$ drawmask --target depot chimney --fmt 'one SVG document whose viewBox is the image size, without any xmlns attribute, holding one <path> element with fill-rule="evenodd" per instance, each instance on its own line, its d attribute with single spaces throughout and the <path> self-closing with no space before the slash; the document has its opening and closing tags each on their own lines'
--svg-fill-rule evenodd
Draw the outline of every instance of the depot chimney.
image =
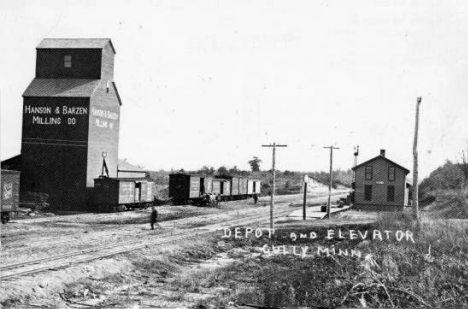
<svg viewBox="0 0 468 309">
<path fill-rule="evenodd" d="M 385 157 L 386 153 L 385 149 L 381 149 L 380 152 L 380 156 Z"/>
</svg>

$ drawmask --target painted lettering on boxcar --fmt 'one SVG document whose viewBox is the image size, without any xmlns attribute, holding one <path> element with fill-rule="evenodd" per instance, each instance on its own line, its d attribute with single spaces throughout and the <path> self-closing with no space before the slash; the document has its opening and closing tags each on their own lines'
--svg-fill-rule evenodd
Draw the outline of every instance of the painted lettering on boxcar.
<svg viewBox="0 0 468 309">
<path fill-rule="evenodd" d="M 13 191 L 13 185 L 10 181 L 9 183 L 5 183 L 4 186 L 3 195 L 3 199 L 8 199 L 12 197 Z"/>
</svg>

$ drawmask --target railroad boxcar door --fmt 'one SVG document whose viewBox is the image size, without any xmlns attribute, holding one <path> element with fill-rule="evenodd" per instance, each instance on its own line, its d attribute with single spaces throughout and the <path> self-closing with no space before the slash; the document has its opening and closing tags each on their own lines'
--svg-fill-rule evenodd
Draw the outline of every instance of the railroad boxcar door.
<svg viewBox="0 0 468 309">
<path fill-rule="evenodd" d="M 134 202 L 140 202 L 141 194 L 141 182 L 136 182 L 135 185 Z"/>
<path fill-rule="evenodd" d="M 205 183 L 205 179 L 206 178 L 202 177 L 200 179 L 200 196 L 204 195 L 206 192 Z"/>
</svg>

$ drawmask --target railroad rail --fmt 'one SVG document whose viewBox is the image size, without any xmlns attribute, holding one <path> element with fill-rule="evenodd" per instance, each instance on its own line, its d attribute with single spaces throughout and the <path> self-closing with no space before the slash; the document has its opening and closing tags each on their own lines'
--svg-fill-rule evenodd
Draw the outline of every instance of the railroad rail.
<svg viewBox="0 0 468 309">
<path fill-rule="evenodd" d="M 60 255 L 7 265 L 0 267 L 0 279 L 6 279 L 33 274 L 45 271 L 68 267 L 81 263 L 108 257 L 148 247 L 154 245 L 159 245 L 192 238 L 203 235 L 209 234 L 219 230 L 227 226 L 245 225 L 260 222 L 270 217 L 266 215 L 262 216 L 255 214 L 250 216 L 226 221 L 220 223 L 204 225 L 196 228 L 194 232 L 189 235 L 184 231 L 173 233 L 166 233 L 156 236 L 157 240 L 136 242 L 134 241 L 126 241 L 103 247 L 102 246 Z M 276 217 L 282 216 L 290 212 L 290 210 L 277 211 Z"/>
<path fill-rule="evenodd" d="M 157 235 L 150 241 L 138 241 L 132 240 L 121 242 L 117 242 L 110 245 L 93 247 L 88 249 L 46 257 L 28 261 L 6 265 L 0 267 L 0 279 L 3 280 L 37 273 L 52 270 L 69 267 L 80 263 L 87 262 L 137 250 L 152 246 L 165 244 L 209 234 L 220 230 L 225 227 L 242 226 L 249 224 L 259 223 L 268 219 L 270 214 L 257 212 L 250 214 L 246 214 L 241 212 L 242 218 L 232 219 L 213 224 L 206 224 L 193 228 L 193 232 L 189 235 L 183 230 L 175 232 L 169 232 Z M 285 205 L 289 205 L 290 201 L 278 201 L 275 218 L 283 216 L 291 212 L 291 209 L 284 208 Z M 214 214 L 211 216 L 207 216 L 206 219 L 210 219 L 220 214 Z M 240 212 L 238 210 L 228 211 L 232 214 Z M 317 197 L 318 200 L 324 197 Z M 183 220 L 190 219 L 185 217 Z"/>
</svg>

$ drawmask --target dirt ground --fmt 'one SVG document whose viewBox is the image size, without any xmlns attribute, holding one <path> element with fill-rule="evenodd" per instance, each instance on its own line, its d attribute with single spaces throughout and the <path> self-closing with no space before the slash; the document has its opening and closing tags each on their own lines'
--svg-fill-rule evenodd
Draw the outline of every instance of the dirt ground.
<svg viewBox="0 0 468 309">
<path fill-rule="evenodd" d="M 225 249 L 218 233 L 199 238 L 193 238 L 158 247 L 149 247 L 139 250 L 68 267 L 20 277 L 2 280 L 0 302 L 4 307 L 33 306 L 45 306 L 79 308 L 94 306 L 117 307 L 172 308 L 189 307 L 214 294 L 214 290 L 183 286 L 194 282 L 183 279 L 194 272 L 209 274 L 214 269 L 235 263 L 232 250 Z M 183 232 L 189 235 L 194 228 L 206 224 L 219 223 L 225 220 L 250 215 L 264 215 L 269 213 L 269 197 L 262 197 L 256 206 L 252 200 L 228 202 L 223 203 L 221 209 L 189 206 L 158 206 L 160 226 L 155 231 L 150 230 L 149 221 L 150 209 L 128 212 L 105 214 L 81 214 L 13 220 L 10 224 L 1 227 L 1 266 L 97 247 L 115 244 L 130 244 L 163 234 Z M 278 209 L 298 209 L 303 195 L 278 196 L 276 200 Z M 359 212 L 348 211 L 333 219 L 337 223 L 355 220 L 373 220 L 372 216 L 363 217 Z M 314 205 L 326 202 L 326 196 L 317 197 L 311 194 L 310 201 Z M 311 221 L 303 222 L 294 221 L 294 224 L 331 224 L 324 221 L 316 222 Z M 288 224 L 288 219 L 279 220 L 280 224 Z M 217 289 L 216 293 L 223 293 Z"/>
</svg>

